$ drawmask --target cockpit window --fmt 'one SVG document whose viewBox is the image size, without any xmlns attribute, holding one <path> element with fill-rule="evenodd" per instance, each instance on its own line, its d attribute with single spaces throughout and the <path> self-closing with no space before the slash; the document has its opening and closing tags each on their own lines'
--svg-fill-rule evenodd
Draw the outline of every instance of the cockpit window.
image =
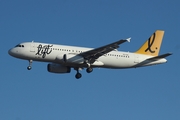
<svg viewBox="0 0 180 120">
<path fill-rule="evenodd" d="M 24 45 L 21 45 L 19 44 L 14 47 L 24 47 Z"/>
</svg>

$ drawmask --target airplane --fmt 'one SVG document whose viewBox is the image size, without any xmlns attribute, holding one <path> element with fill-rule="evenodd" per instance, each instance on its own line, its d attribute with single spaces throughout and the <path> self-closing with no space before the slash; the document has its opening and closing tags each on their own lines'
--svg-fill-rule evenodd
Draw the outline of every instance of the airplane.
<svg viewBox="0 0 180 120">
<path fill-rule="evenodd" d="M 153 33 L 145 43 L 135 52 L 128 52 L 118 51 L 117 48 L 119 48 L 122 43 L 129 42 L 131 38 L 126 39 L 122 39 L 107 45 L 101 47 L 95 48 L 90 48 L 73 46 L 61 45 L 45 43 L 33 42 L 35 41 L 21 43 L 17 45 L 13 48 L 8 51 L 9 55 L 10 55 L 16 58 L 27 60 L 29 61 L 29 65 L 26 69 L 31 70 L 33 61 L 48 62 L 47 68 L 48 72 L 61 74 L 62 73 L 70 73 L 72 68 L 77 71 L 75 78 L 78 79 L 82 77 L 82 74 L 78 71 L 86 68 L 86 73 L 91 73 L 93 70 L 93 68 L 106 68 L 115 69 L 134 68 L 154 65 L 159 64 L 165 63 L 168 61 L 164 58 L 173 54 L 172 53 L 168 53 L 160 55 L 159 54 L 160 49 L 162 41 L 164 35 L 164 31 L 162 30 L 158 30 Z"/>
</svg>

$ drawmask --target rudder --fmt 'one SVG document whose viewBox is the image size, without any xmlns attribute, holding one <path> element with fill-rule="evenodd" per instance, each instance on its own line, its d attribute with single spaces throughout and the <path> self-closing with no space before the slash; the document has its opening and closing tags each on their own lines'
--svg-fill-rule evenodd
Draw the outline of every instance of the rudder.
<svg viewBox="0 0 180 120">
<path fill-rule="evenodd" d="M 143 54 L 154 56 L 158 56 L 160 49 L 162 41 L 164 35 L 164 31 L 160 30 L 157 30 L 156 32 L 152 34 L 152 36 L 140 47 L 141 48 L 134 53 Z"/>
</svg>

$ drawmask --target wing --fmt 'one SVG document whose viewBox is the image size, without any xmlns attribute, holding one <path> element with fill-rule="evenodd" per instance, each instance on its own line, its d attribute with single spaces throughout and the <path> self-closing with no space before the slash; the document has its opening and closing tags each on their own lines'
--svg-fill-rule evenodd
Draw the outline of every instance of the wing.
<svg viewBox="0 0 180 120">
<path fill-rule="evenodd" d="M 80 54 L 80 55 L 84 57 L 84 59 L 88 60 L 91 64 L 92 63 L 101 56 L 114 50 L 120 47 L 118 46 L 123 43 L 128 41 L 129 43 L 131 38 L 129 38 L 125 40 L 120 40 L 110 44 L 97 48 L 84 52 Z"/>
</svg>

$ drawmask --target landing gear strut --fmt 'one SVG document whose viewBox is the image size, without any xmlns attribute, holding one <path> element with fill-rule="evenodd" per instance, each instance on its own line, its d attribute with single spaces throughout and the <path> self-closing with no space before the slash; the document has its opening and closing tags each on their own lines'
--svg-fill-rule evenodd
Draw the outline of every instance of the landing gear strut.
<svg viewBox="0 0 180 120">
<path fill-rule="evenodd" d="M 91 73 L 93 70 L 93 68 L 91 68 L 91 64 L 87 61 L 85 61 L 85 62 L 87 66 L 86 72 L 89 73 Z"/>
<path fill-rule="evenodd" d="M 32 68 L 32 64 L 33 60 L 29 60 L 29 66 L 26 68 L 29 70 L 33 69 Z"/>
</svg>

